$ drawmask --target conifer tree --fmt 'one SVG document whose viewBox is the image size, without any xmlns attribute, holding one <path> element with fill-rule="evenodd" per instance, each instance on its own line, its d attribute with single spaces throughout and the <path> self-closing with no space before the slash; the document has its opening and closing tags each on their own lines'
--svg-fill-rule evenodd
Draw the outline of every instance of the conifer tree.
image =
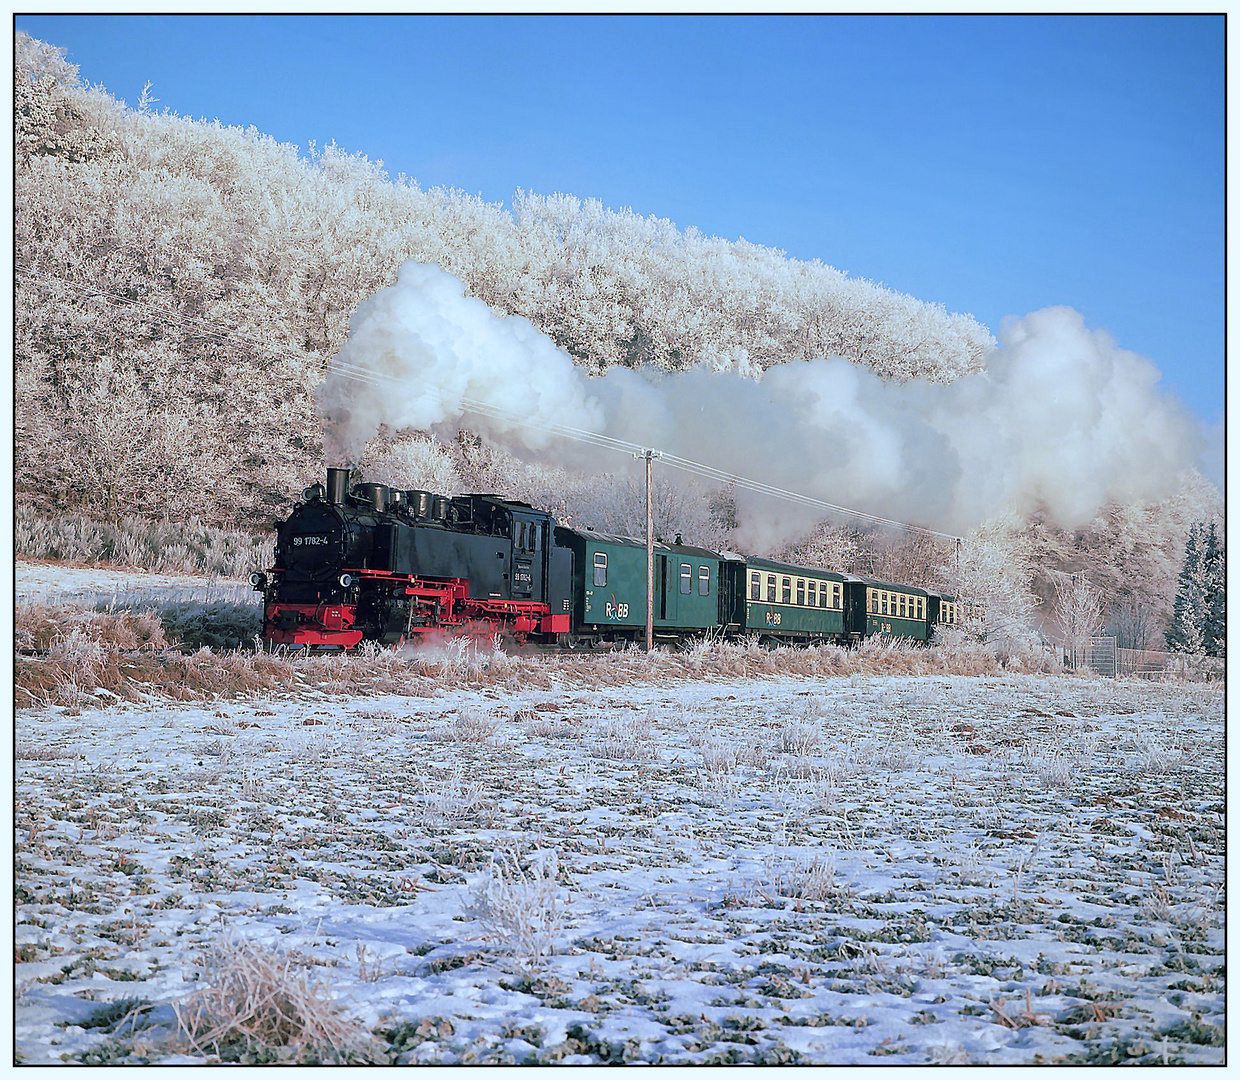
<svg viewBox="0 0 1240 1080">
<path fill-rule="evenodd" d="M 1194 523 L 1189 532 L 1183 566 L 1179 576 L 1172 621 L 1167 633 L 1167 645 L 1169 650 L 1218 656 L 1225 655 L 1225 556 L 1218 539 L 1217 526 Z"/>
<path fill-rule="evenodd" d="M 1201 578 L 1204 591 L 1203 638 L 1203 648 L 1208 656 L 1224 657 L 1226 633 L 1225 620 L 1225 549 L 1218 539 L 1217 527 L 1212 522 L 1205 536 L 1205 545 L 1201 563 Z"/>
</svg>

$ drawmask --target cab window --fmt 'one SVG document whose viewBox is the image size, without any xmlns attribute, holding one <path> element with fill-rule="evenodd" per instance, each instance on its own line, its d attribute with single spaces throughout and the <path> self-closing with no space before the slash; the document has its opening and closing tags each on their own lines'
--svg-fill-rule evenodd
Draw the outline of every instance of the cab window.
<svg viewBox="0 0 1240 1080">
<path fill-rule="evenodd" d="M 596 552 L 594 556 L 593 584 L 597 587 L 605 587 L 607 583 L 607 554 L 603 552 Z"/>
</svg>

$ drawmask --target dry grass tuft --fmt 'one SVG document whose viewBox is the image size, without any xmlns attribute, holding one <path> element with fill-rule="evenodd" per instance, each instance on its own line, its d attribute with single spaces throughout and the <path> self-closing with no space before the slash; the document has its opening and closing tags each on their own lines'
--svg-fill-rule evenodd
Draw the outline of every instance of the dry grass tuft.
<svg viewBox="0 0 1240 1080">
<path fill-rule="evenodd" d="M 152 611 L 128 612 L 93 611 L 78 607 L 35 604 L 21 604 L 15 610 L 15 648 L 20 652 L 46 652 L 73 639 L 84 639 L 120 649 L 157 651 L 169 648 L 172 644 L 167 637 L 161 619 Z"/>
<path fill-rule="evenodd" d="M 287 956 L 252 943 L 242 941 L 216 943 L 203 958 L 205 984 L 185 999 L 174 1004 L 179 1029 L 192 1053 L 208 1054 L 232 1061 L 279 1059 L 283 1055 L 263 1053 L 289 1047 L 296 1059 L 341 1062 L 362 1047 L 365 1037 L 360 1024 L 343 1016 L 325 984 Z"/>
</svg>

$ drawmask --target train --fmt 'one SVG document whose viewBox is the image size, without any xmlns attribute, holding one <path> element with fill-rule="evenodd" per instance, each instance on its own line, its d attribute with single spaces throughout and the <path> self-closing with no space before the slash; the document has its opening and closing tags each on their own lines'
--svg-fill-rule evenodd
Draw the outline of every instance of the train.
<svg viewBox="0 0 1240 1080">
<path fill-rule="evenodd" d="M 617 646 L 646 640 L 646 541 L 560 525 L 549 512 L 492 494 L 466 494 L 454 497 L 372 483 L 350 484 L 349 469 L 328 467 L 325 482 L 307 488 L 285 521 L 278 522 L 273 566 L 251 576 L 251 585 L 263 595 L 263 638 L 269 646 L 323 651 L 352 649 L 367 641 L 392 646 L 440 635 L 484 637 L 567 648 Z M 961 609 L 952 596 L 928 589 L 683 544 L 655 542 L 653 572 L 653 635 L 658 644 L 678 644 L 705 637 L 756 637 L 770 644 L 858 643 L 877 634 L 928 643 L 938 626 L 958 623 Z"/>
</svg>

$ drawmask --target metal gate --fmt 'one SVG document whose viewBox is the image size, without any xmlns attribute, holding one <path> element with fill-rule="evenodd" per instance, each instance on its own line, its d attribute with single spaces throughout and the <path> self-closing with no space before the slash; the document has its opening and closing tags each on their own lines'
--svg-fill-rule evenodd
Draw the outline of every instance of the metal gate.
<svg viewBox="0 0 1240 1080">
<path fill-rule="evenodd" d="M 1089 669 L 1101 676 L 1114 678 L 1117 674 L 1117 658 L 1116 637 L 1091 637 L 1083 640 L 1075 649 L 1075 653 L 1071 658 L 1071 666 L 1073 670 Z"/>
</svg>

